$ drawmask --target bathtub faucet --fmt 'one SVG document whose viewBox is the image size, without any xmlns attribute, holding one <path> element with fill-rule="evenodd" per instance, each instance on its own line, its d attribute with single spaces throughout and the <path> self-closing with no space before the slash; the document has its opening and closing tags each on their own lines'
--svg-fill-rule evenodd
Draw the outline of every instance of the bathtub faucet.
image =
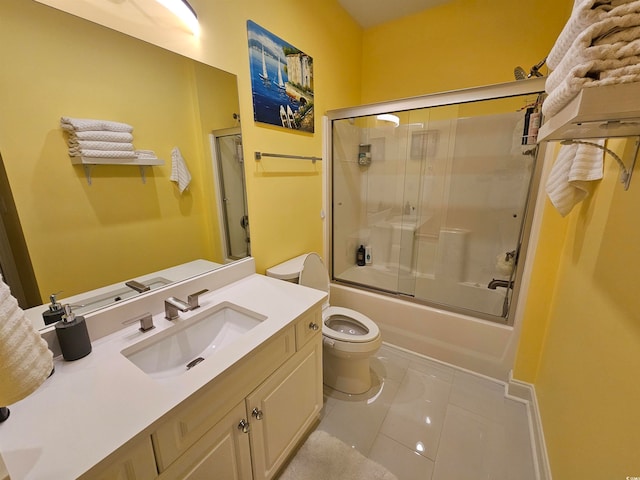
<svg viewBox="0 0 640 480">
<path fill-rule="evenodd" d="M 488 288 L 494 290 L 498 287 L 502 287 L 509 288 L 513 289 L 513 281 L 496 279 L 492 279 L 488 284 Z"/>
</svg>

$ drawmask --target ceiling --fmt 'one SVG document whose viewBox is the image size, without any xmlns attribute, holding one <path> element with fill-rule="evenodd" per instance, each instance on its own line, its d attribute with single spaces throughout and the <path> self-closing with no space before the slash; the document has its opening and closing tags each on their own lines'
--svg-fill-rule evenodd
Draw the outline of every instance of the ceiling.
<svg viewBox="0 0 640 480">
<path fill-rule="evenodd" d="M 338 0 L 345 10 L 364 28 L 368 28 L 405 16 L 410 15 L 435 6 L 450 2 L 451 0 Z"/>
</svg>

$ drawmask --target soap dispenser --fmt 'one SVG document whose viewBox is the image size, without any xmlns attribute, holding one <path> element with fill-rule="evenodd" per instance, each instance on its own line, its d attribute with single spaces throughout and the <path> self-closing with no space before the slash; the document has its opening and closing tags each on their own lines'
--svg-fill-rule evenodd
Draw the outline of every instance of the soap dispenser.
<svg viewBox="0 0 640 480">
<path fill-rule="evenodd" d="M 364 266 L 365 264 L 365 250 L 364 245 L 359 245 L 361 246 L 357 249 L 356 256 L 356 264 L 359 266 Z"/>
<path fill-rule="evenodd" d="M 63 307 L 64 314 L 62 320 L 55 324 L 56 333 L 62 352 L 63 358 L 68 361 L 76 360 L 84 357 L 91 352 L 92 347 L 85 320 L 83 316 L 76 316 L 72 311 L 70 305 L 66 304 Z"/>
<path fill-rule="evenodd" d="M 56 297 L 60 292 L 49 295 L 51 303 L 48 310 L 44 311 L 42 314 L 44 320 L 45 326 L 55 323 L 61 320 L 64 314 L 64 310 L 61 304 L 57 302 Z"/>
</svg>

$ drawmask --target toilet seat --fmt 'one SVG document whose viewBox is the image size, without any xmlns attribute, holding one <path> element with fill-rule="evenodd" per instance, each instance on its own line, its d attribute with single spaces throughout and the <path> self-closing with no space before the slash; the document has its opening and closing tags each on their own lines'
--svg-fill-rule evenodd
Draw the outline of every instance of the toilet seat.
<svg viewBox="0 0 640 480">
<path fill-rule="evenodd" d="M 380 337 L 379 327 L 364 314 L 348 308 L 330 306 L 328 298 L 324 305 L 322 314 L 323 320 L 322 332 L 333 348 L 339 342 L 343 342 L 342 349 L 347 350 L 351 349 L 345 344 L 351 344 L 354 351 L 359 351 L 366 347 L 361 344 L 369 344 L 377 341 Z M 303 262 L 299 277 L 299 284 L 329 293 L 330 280 L 325 266 L 318 254 L 309 252 L 302 260 Z M 367 333 L 360 335 L 343 333 L 333 329 L 327 325 L 328 320 L 337 316 L 343 317 L 348 321 L 362 327 Z"/>
<path fill-rule="evenodd" d="M 375 340 L 380 334 L 378 327 L 374 322 L 362 313 L 346 308 L 329 306 L 323 310 L 322 314 L 323 318 L 323 334 L 328 337 L 336 340 L 353 343 L 363 343 Z M 334 316 L 341 316 L 354 323 L 359 324 L 368 332 L 363 335 L 358 335 L 346 334 L 332 329 L 326 324 Z"/>
</svg>

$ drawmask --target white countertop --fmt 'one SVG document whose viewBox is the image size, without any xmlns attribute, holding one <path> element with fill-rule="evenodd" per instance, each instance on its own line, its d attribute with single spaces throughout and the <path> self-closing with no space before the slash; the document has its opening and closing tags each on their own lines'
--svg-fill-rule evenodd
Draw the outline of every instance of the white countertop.
<svg viewBox="0 0 640 480">
<path fill-rule="evenodd" d="M 27 479 L 70 479 L 78 477 L 129 440 L 146 429 L 169 411 L 313 306 L 322 304 L 326 293 L 260 275 L 255 274 L 200 296 L 201 309 L 180 314 L 181 319 L 173 322 L 164 319 L 164 312 L 154 314 L 155 329 L 146 333 L 138 332 L 138 325 L 132 325 L 93 342 L 93 352 L 85 358 L 67 363 L 59 356 L 55 361 L 55 373 L 32 395 L 10 407 L 11 417 L 0 425 L 0 451 L 12 480 Z M 229 302 L 266 316 L 266 320 L 246 333 L 242 338 L 208 358 L 197 367 L 171 379 L 154 380 L 141 371 L 120 353 L 122 349 L 196 315 L 223 302 Z"/>
</svg>

